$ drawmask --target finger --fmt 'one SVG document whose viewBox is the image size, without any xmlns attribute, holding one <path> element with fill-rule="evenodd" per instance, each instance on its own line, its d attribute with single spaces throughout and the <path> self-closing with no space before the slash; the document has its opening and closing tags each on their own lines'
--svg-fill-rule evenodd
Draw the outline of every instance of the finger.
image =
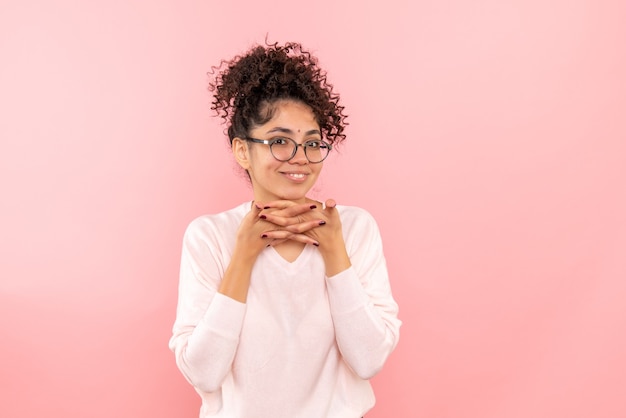
<svg viewBox="0 0 626 418">
<path fill-rule="evenodd" d="M 258 218 L 266 221 L 272 224 L 282 227 L 286 227 L 299 224 L 308 221 L 302 214 L 293 216 L 286 216 L 276 215 L 272 213 L 260 213 Z"/>
<path fill-rule="evenodd" d="M 286 239 L 290 239 L 293 234 L 292 232 L 285 230 L 269 230 L 262 233 L 261 236 L 262 239 L 276 240 L 281 239 L 285 240 Z"/>
<path fill-rule="evenodd" d="M 293 233 L 285 230 L 275 230 L 273 231 L 268 231 L 262 234 L 261 237 L 262 239 L 266 239 L 268 243 L 271 243 L 271 245 L 276 245 L 273 241 L 286 240 L 292 240 L 300 242 L 307 244 L 320 245 L 315 239 L 304 234 L 297 233 Z"/>
<path fill-rule="evenodd" d="M 268 246 L 275 246 L 287 241 L 289 240 L 287 239 L 279 239 L 275 240 L 271 240 L 267 245 Z"/>
<path fill-rule="evenodd" d="M 317 246 L 319 246 L 319 242 L 312 238 L 306 235 L 302 234 L 294 234 L 288 239 L 306 244 L 309 244 Z"/>
<path fill-rule="evenodd" d="M 253 204 L 252 203 L 250 211 L 248 212 L 244 218 L 244 222 L 246 222 L 250 225 L 258 221 L 259 217 L 259 213 L 260 213 L 262 209 L 257 206 L 259 205 Z"/>
<path fill-rule="evenodd" d="M 268 247 L 270 246 L 274 247 L 287 241 L 291 240 L 299 242 L 306 244 L 310 244 L 312 245 L 319 246 L 319 242 L 316 240 L 303 234 L 294 234 L 289 237 L 291 238 L 283 239 L 277 239 L 269 240 L 266 246 Z"/>
<path fill-rule="evenodd" d="M 263 214 L 266 215 L 270 213 L 277 216 L 290 217 L 296 216 L 310 211 L 317 208 L 317 206 L 314 202 L 301 204 L 296 204 L 290 201 L 276 201 L 265 204 Z"/>
<path fill-rule="evenodd" d="M 332 209 L 336 207 L 337 203 L 336 202 L 334 199 L 327 199 L 325 203 L 325 207 L 328 208 Z"/>
<path fill-rule="evenodd" d="M 259 219 L 265 220 L 276 225 L 285 227 L 286 226 L 297 224 L 305 221 L 310 220 L 310 216 L 305 214 L 312 212 L 317 207 L 314 205 L 310 205 L 306 204 L 304 205 L 293 206 L 287 209 L 273 211 L 263 210 L 258 214 Z"/>
<path fill-rule="evenodd" d="M 286 226 L 285 230 L 296 234 L 300 234 L 311 230 L 318 227 L 325 225 L 326 221 L 318 219 L 314 220 L 308 221 Z"/>
<path fill-rule="evenodd" d="M 274 200 L 276 201 L 272 201 L 263 203 L 263 208 L 266 209 L 285 209 L 298 204 L 294 202 L 287 200 Z"/>
</svg>

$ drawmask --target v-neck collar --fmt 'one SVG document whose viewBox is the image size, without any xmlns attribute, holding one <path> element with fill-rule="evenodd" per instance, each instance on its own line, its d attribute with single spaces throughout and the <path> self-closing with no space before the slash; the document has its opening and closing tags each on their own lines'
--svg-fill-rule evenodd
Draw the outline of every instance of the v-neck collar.
<svg viewBox="0 0 626 418">
<path fill-rule="evenodd" d="M 314 250 L 313 246 L 306 244 L 302 250 L 295 260 L 291 262 L 287 260 L 281 255 L 278 252 L 275 248 L 271 247 L 266 249 L 266 253 L 271 260 L 280 265 L 288 268 L 292 268 L 306 262 L 310 259 L 311 255 Z"/>
</svg>

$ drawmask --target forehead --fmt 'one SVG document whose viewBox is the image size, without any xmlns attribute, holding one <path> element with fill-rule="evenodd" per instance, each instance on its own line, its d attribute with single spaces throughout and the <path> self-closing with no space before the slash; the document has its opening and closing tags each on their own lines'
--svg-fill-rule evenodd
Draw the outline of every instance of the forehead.
<svg viewBox="0 0 626 418">
<path fill-rule="evenodd" d="M 319 125 L 311 108 L 307 105 L 301 102 L 290 100 L 280 100 L 272 103 L 272 116 L 270 120 L 257 128 L 264 130 L 271 129 L 277 127 L 288 129 L 297 132 L 302 131 L 319 130 Z"/>
</svg>

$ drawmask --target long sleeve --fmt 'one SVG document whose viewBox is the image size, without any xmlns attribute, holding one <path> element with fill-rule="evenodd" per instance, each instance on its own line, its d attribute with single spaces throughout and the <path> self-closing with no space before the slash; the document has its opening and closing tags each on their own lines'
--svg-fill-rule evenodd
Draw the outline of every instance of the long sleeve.
<svg viewBox="0 0 626 418">
<path fill-rule="evenodd" d="M 230 371 L 237 347 L 246 309 L 246 305 L 218 293 L 219 281 L 228 262 L 227 245 L 218 238 L 205 233 L 213 228 L 207 228 L 207 218 L 193 221 L 185 232 L 181 261 L 177 315 L 169 347 L 174 351 L 178 367 L 190 383 L 200 390 L 207 392 L 215 392 L 219 390 L 224 379 Z"/>
<path fill-rule="evenodd" d="M 326 278 L 332 317 L 335 329 L 337 343 L 345 362 L 361 379 L 369 379 L 379 372 L 386 360 L 397 344 L 401 322 L 397 317 L 398 307 L 392 296 L 379 230 L 375 220 L 366 211 L 356 208 L 350 208 L 342 213 L 342 220 L 346 245 L 351 261 L 352 267 L 332 277 Z"/>
</svg>

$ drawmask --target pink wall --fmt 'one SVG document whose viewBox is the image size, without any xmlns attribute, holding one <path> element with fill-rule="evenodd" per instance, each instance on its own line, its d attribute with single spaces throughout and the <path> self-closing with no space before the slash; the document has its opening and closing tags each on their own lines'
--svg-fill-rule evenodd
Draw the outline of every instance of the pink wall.
<svg viewBox="0 0 626 418">
<path fill-rule="evenodd" d="M 3 0 L 0 6 L 0 280 L 0 417 L 197 417 L 199 399 L 177 371 L 167 345 L 175 308 L 180 242 L 184 227 L 195 215 L 223 210 L 251 196 L 245 182 L 236 174 L 219 125 L 209 117 L 206 70 L 269 33 L 272 40 L 296 39 L 318 53 L 350 112 L 349 142 L 327 165 L 316 195 L 368 208 L 380 221 L 394 289 L 404 322 L 400 345 L 375 382 L 379 403 L 367 418 L 553 418 L 626 417 L 626 100 L 626 8 L 623 2 L 603 0 L 545 1 L 319 1 L 296 7 L 290 0 L 259 2 L 141 0 L 88 2 L 76 0 Z"/>
</svg>

